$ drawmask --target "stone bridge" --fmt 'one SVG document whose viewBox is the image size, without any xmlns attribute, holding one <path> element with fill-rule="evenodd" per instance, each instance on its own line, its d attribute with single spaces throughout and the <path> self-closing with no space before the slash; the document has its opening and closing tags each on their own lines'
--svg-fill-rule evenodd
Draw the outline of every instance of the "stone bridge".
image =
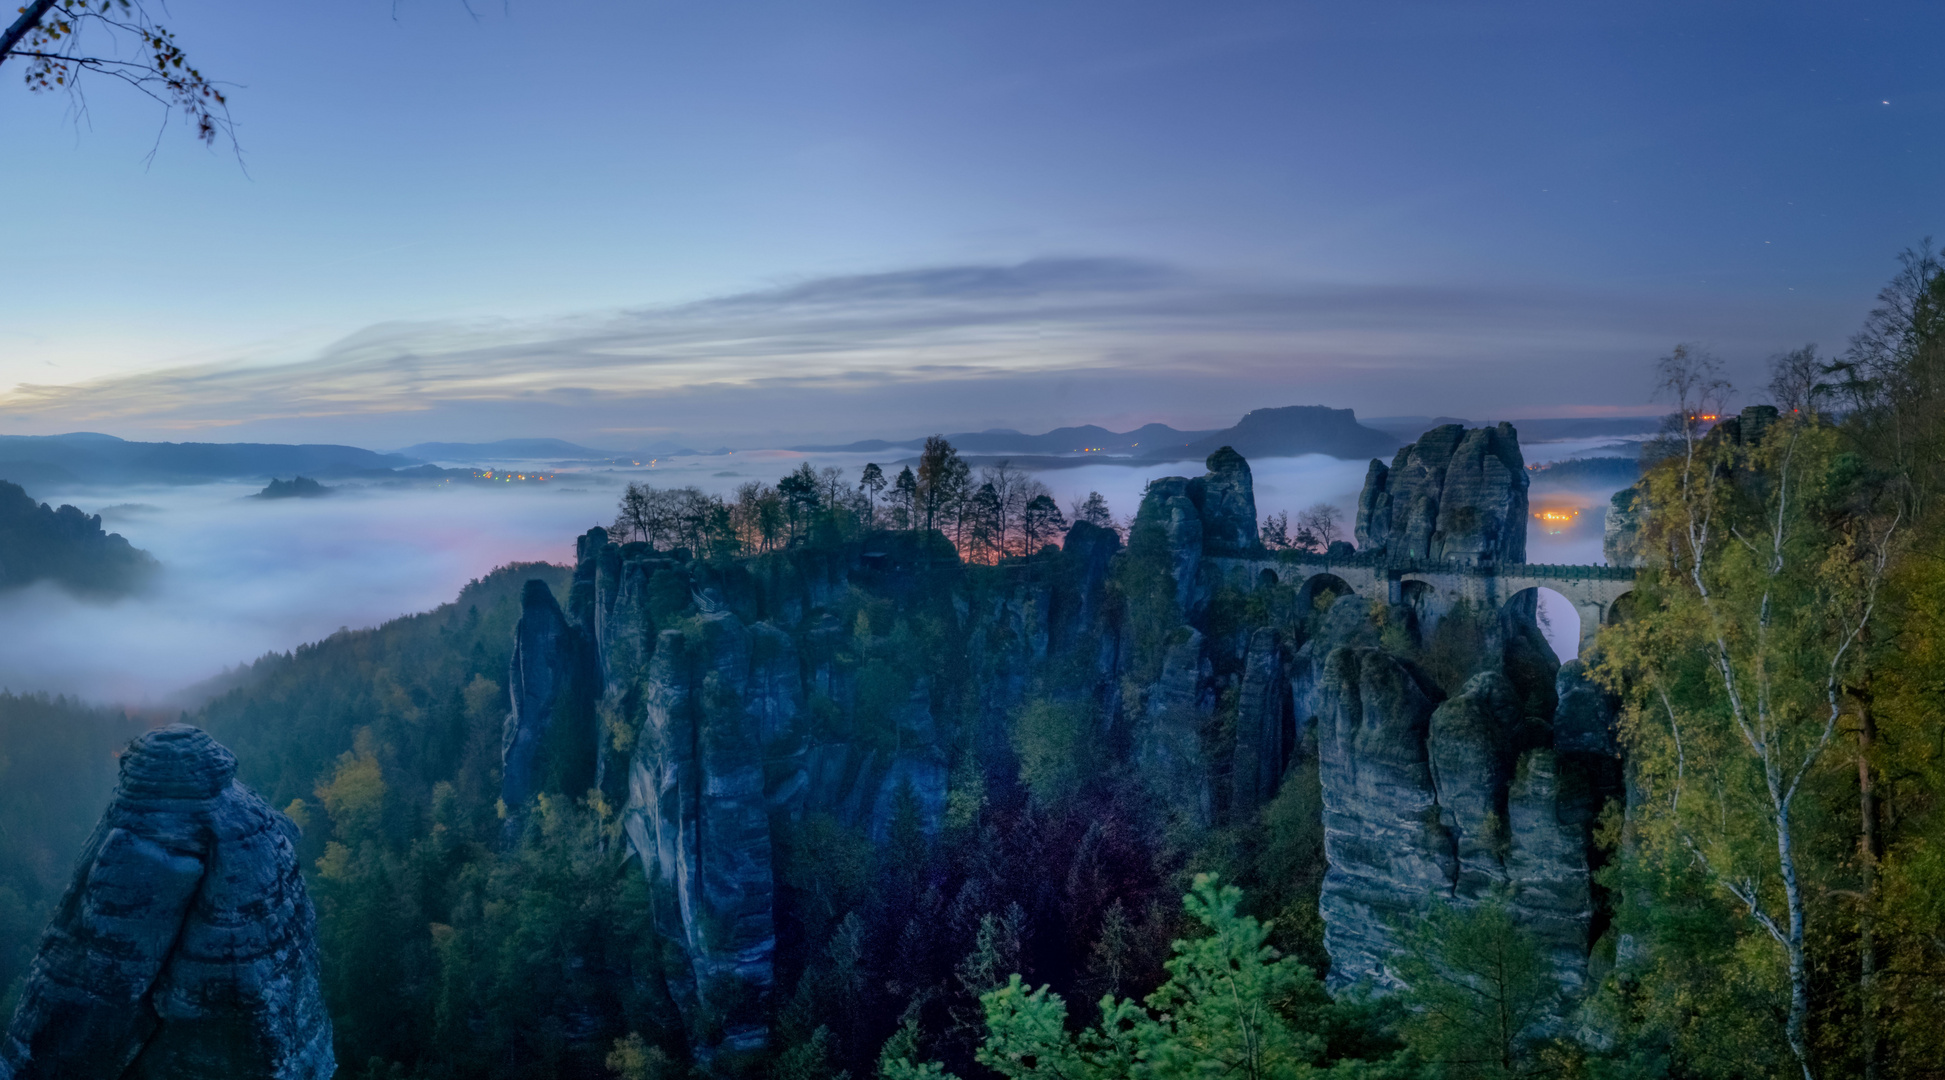
<svg viewBox="0 0 1945 1080">
<path fill-rule="evenodd" d="M 1613 621 L 1615 604 L 1634 588 L 1635 570 L 1630 567 L 1515 563 L 1501 566 L 1387 561 L 1381 557 L 1359 556 L 1332 558 L 1321 555 L 1285 552 L 1252 556 L 1213 557 L 1210 561 L 1226 583 L 1246 589 L 1267 581 L 1297 585 L 1299 603 L 1309 603 L 1320 590 L 1349 591 L 1374 602 L 1410 605 L 1432 623 L 1463 600 L 1479 611 L 1499 611 L 1516 602 L 1531 602 L 1539 588 L 1551 589 L 1572 604 L 1580 618 L 1579 647 L 1584 654 L 1601 626 Z"/>
</svg>

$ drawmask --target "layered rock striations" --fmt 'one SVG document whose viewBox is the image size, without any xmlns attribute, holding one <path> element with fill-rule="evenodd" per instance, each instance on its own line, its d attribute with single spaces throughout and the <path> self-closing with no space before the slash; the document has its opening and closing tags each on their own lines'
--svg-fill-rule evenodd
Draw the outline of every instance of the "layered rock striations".
<svg viewBox="0 0 1945 1080">
<path fill-rule="evenodd" d="M 685 969 L 671 980 L 671 990 L 691 1029 L 717 1035 L 698 1047 L 705 1057 L 716 1050 L 756 1050 L 767 1042 L 766 1001 L 774 986 L 774 887 L 763 753 L 768 698 L 795 657 L 776 650 L 762 663 L 752 664 L 752 633 L 731 614 L 719 612 L 697 619 L 691 631 L 665 630 L 659 636 L 643 690 L 645 718 L 630 765 L 624 827 L 662 901 L 658 910 L 659 929 L 678 944 Z"/>
<path fill-rule="evenodd" d="M 1529 480 L 1514 427 L 1504 422 L 1492 428 L 1467 429 L 1455 423 L 1428 430 L 1417 442 L 1398 451 L 1390 466 L 1372 460 L 1358 506 L 1355 530 L 1358 549 L 1398 562 L 1452 562 L 1467 565 L 1500 565 L 1524 562 Z"/>
<path fill-rule="evenodd" d="M 564 789 L 546 750 L 528 759 L 517 752 L 529 743 L 588 760 L 593 781 L 621 810 L 624 835 L 652 889 L 658 933 L 674 947 L 664 973 L 699 1062 L 760 1051 L 768 1041 L 775 992 L 778 894 L 773 866 L 777 830 L 810 815 L 825 815 L 880 842 L 907 806 L 915 807 L 922 830 L 936 832 L 944 815 L 948 761 L 932 712 L 929 682 L 870 665 L 873 637 L 829 614 L 858 576 L 895 606 L 949 594 L 938 552 L 920 536 L 884 535 L 850 553 L 806 550 L 752 564 L 717 565 L 635 543 L 617 543 L 597 528 L 580 538 L 574 584 L 564 611 L 536 581 L 517 633 L 506 777 L 508 795 Z M 1072 599 L 1038 608 L 1076 644 L 1091 638 L 1073 628 L 1081 618 L 1099 618 L 1104 585 L 1083 575 Z M 1085 562 L 1102 576 L 1116 546 L 1078 526 Z M 562 717 L 591 716 L 594 738 L 559 739 Z"/>
<path fill-rule="evenodd" d="M 293 851 L 294 826 L 234 779 L 235 758 L 198 728 L 175 724 L 141 736 L 123 753 L 118 791 L 80 859 L 76 875 L 46 932 L 0 1052 L 0 1079 L 198 1080 L 211 1077 L 328 1078 L 334 1071 L 331 1025 L 320 990 L 315 918 Z"/>
<path fill-rule="evenodd" d="M 1596 925 L 1594 824 L 1603 805 L 1621 795 L 1612 702 L 1587 680 L 1579 660 L 1563 667 L 1543 700 L 1560 702 L 1546 722 L 1536 723 L 1528 710 L 1537 696 L 1502 671 L 1490 668 L 1471 677 L 1459 693 L 1440 703 L 1409 663 L 1378 648 L 1336 648 L 1325 662 L 1319 693 L 1319 742 L 1328 870 L 1321 903 L 1333 987 L 1369 981 L 1382 988 L 1399 986 L 1387 959 L 1398 947 L 1397 930 L 1434 902 L 1473 904 L 1499 897 L 1540 944 L 1569 1003 L 1583 990 Z"/>
<path fill-rule="evenodd" d="M 1430 599 L 1362 597 L 1329 571 L 1283 582 L 1259 545 L 1250 466 L 1227 446 L 1210 455 L 1204 476 L 1159 478 L 1148 486 L 1126 549 L 1118 532 L 1079 522 L 1056 552 L 971 573 L 940 533 L 884 532 L 734 562 L 655 550 L 593 530 L 580 539 L 573 587 L 564 610 L 544 588 L 531 596 L 517 632 L 507 794 L 560 788 L 562 771 L 544 766 L 556 752 L 590 762 L 652 889 L 658 932 L 671 947 L 663 969 L 697 1059 L 711 1069 L 765 1047 L 780 1000 L 802 989 L 778 985 L 777 940 L 797 923 L 775 864 L 799 824 L 835 825 L 874 845 L 943 828 L 950 776 L 1004 791 L 1019 782 L 1011 725 L 1029 699 L 1082 704 L 1097 729 L 1085 733 L 1112 768 L 1130 770 L 1184 830 L 1261 824 L 1314 829 L 1327 859 L 1320 900 L 1333 985 L 1391 984 L 1396 927 L 1435 899 L 1467 905 L 1502 895 L 1542 939 L 1563 986 L 1578 987 L 1599 921 L 1592 825 L 1619 778 L 1609 702 L 1575 665 L 1560 669 L 1522 601 L 1441 627 L 1470 627 L 1479 640 L 1434 656 Z M 1524 558 L 1525 476 L 1513 430 L 1436 428 L 1386 467 L 1376 462 L 1360 507 L 1361 570 L 1397 574 L 1426 561 L 1470 565 L 1473 576 Z M 1277 801 L 1297 771 L 1316 778 L 1321 805 L 1312 821 L 1290 824 L 1305 800 Z M 599 716 L 591 736 L 557 740 L 562 716 Z M 943 647 L 915 666 L 917 627 Z M 542 750 L 530 760 L 516 753 L 526 732 Z"/>
</svg>

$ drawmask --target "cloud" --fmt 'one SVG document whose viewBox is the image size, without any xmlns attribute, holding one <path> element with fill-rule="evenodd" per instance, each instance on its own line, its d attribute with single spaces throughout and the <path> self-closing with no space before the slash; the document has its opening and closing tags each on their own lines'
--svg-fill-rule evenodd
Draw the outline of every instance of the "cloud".
<svg viewBox="0 0 1945 1080">
<path fill-rule="evenodd" d="M 1123 413 L 1218 419 L 1251 405 L 1326 402 L 1388 412 L 1489 412 L 1521 407 L 1632 404 L 1641 398 L 1640 367 L 1673 341 L 1702 337 L 1731 350 L 1799 341 L 1820 315 L 1770 304 L 1479 286 L 1291 283 L 1221 279 L 1161 264 L 1113 258 L 1063 258 L 828 277 L 684 304 L 597 312 L 550 319 L 387 323 L 367 327 L 298 362 L 206 364 L 70 385 L 22 384 L 0 398 L 0 423 L 38 431 L 105 428 L 119 432 L 280 431 L 386 440 L 666 428 L 728 440 L 849 433 L 868 417 L 906 419 L 912 428 L 949 427 L 995 416 L 1015 427 Z"/>
</svg>

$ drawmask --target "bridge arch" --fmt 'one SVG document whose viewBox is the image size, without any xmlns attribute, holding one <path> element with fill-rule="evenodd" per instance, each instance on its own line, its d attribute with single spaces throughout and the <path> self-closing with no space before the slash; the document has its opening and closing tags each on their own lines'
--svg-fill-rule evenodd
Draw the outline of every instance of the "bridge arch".
<svg viewBox="0 0 1945 1080">
<path fill-rule="evenodd" d="M 1398 602 L 1401 608 L 1408 613 L 1420 642 L 1429 641 L 1443 611 L 1436 586 L 1431 582 L 1413 578 L 1399 580 L 1398 587 Z"/>
<path fill-rule="evenodd" d="M 1617 596 L 1609 604 L 1603 620 L 1603 625 L 1617 625 L 1630 617 L 1635 601 L 1634 591 L 1630 590 Z"/>
<path fill-rule="evenodd" d="M 1599 614 L 1592 615 L 1560 592 L 1549 587 L 1537 585 L 1518 590 L 1502 604 L 1502 614 L 1520 619 L 1539 628 L 1561 663 L 1577 658 L 1591 641 L 1592 633 L 1599 624 Z"/>
<path fill-rule="evenodd" d="M 1326 571 L 1310 575 L 1298 589 L 1296 597 L 1299 617 L 1306 620 L 1315 615 L 1321 615 L 1337 597 L 1354 594 L 1355 590 L 1342 577 Z"/>
</svg>

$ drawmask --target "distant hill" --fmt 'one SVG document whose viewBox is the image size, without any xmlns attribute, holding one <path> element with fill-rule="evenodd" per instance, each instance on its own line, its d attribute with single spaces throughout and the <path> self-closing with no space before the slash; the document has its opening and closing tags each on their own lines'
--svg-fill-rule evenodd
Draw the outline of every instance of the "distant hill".
<svg viewBox="0 0 1945 1080">
<path fill-rule="evenodd" d="M 1579 417 L 1513 419 L 1509 421 L 1515 426 L 1523 444 L 1551 440 L 1652 434 L 1660 430 L 1661 416 Z M 1454 417 L 1396 416 L 1364 420 L 1365 425 L 1397 436 L 1404 442 L 1416 441 L 1422 434 L 1438 426 L 1455 423 L 1477 428 L 1496 421 L 1477 421 Z"/>
<path fill-rule="evenodd" d="M 334 489 L 327 487 L 308 477 L 298 476 L 288 481 L 273 478 L 263 490 L 250 497 L 260 499 L 311 498 L 320 497 L 328 494 Z"/>
<path fill-rule="evenodd" d="M 420 463 L 402 455 L 377 453 L 355 447 L 324 444 L 200 443 L 135 443 L 98 433 L 76 433 L 52 436 L 0 436 L 0 480 L 40 484 L 192 483 L 231 479 L 252 479 L 295 474 L 331 478 L 366 475 Z"/>
<path fill-rule="evenodd" d="M 1531 468 L 1529 474 L 1534 486 L 1557 487 L 1603 487 L 1617 490 L 1632 484 L 1640 478 L 1641 470 L 1639 459 L 1628 457 L 1601 456 L 1569 459 Z"/>
<path fill-rule="evenodd" d="M 1150 460 L 1198 460 L 1227 444 L 1246 458 L 1277 457 L 1322 454 L 1345 459 L 1355 459 L 1389 455 L 1401 445 L 1399 437 L 1358 423 L 1353 410 L 1314 406 L 1288 406 L 1253 410 L 1231 428 L 1143 452 L 1142 456 Z"/>
<path fill-rule="evenodd" d="M 1184 431 L 1157 422 L 1123 433 L 1092 425 L 1059 428 L 1036 436 L 1005 428 L 946 435 L 947 440 L 975 465 L 1006 458 L 1025 468 L 1042 469 L 1068 467 L 1101 461 L 1118 461 L 1125 464 L 1200 459 L 1226 444 L 1248 457 L 1283 457 L 1317 453 L 1351 459 L 1391 454 L 1405 439 L 1358 423 L 1352 410 L 1309 405 L 1254 410 L 1229 429 Z M 875 439 L 846 444 L 791 447 L 800 452 L 911 453 L 922 449 L 924 438 L 897 441 Z"/>
<path fill-rule="evenodd" d="M 1089 452 L 1128 455 L 1138 455 L 1156 445 L 1177 445 L 1211 433 L 1206 431 L 1182 431 L 1163 424 L 1153 423 L 1131 431 L 1119 433 L 1094 425 L 1058 428 L 1040 435 L 1028 435 L 1012 429 L 990 429 L 986 431 L 948 434 L 945 439 L 963 454 L 980 455 L 1056 455 Z M 922 437 L 900 441 L 875 439 L 840 445 L 800 446 L 789 448 L 801 452 L 846 452 L 869 453 L 891 450 L 918 451 L 926 442 Z"/>
<path fill-rule="evenodd" d="M 400 455 L 426 461 L 480 462 L 489 461 L 548 459 L 573 460 L 602 460 L 616 457 L 628 452 L 615 450 L 599 450 L 553 438 L 518 438 L 479 443 L 431 442 L 416 444 L 398 451 Z"/>
<path fill-rule="evenodd" d="M 56 510 L 44 503 L 37 504 L 19 485 L 0 480 L 0 589 L 16 588 L 49 579 L 75 592 L 99 595 L 121 595 L 138 587 L 160 566 L 149 554 L 131 546 L 123 536 L 103 531 L 99 514 L 91 516 L 68 504 Z"/>
</svg>

